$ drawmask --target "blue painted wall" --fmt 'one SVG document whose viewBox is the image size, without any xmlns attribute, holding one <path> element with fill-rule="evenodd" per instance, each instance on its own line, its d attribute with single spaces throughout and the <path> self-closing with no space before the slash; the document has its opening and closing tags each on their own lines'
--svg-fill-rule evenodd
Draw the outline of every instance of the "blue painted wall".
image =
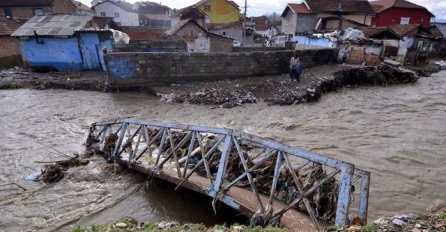
<svg viewBox="0 0 446 232">
<path fill-rule="evenodd" d="M 21 40 L 21 46 L 23 58 L 30 67 L 51 67 L 60 71 L 71 71 L 94 70 L 102 69 L 103 59 L 102 49 L 104 46 L 110 49 L 112 48 L 112 42 L 111 38 L 101 41 L 100 40 L 97 33 L 80 33 L 79 38 L 76 36 L 69 38 L 51 38 L 39 37 L 37 42 L 35 38 L 32 38 Z"/>
<path fill-rule="evenodd" d="M 89 70 L 100 69 L 100 62 L 98 49 L 99 39 L 96 33 L 89 33 L 87 34 L 80 34 L 80 42 L 79 46 L 81 50 L 82 54 L 83 68 L 85 70 Z"/>
<path fill-rule="evenodd" d="M 77 38 L 42 38 L 38 38 L 38 42 L 32 38 L 24 40 L 21 40 L 21 46 L 23 58 L 27 64 L 31 67 L 53 67 L 58 70 L 68 70 L 77 71 L 82 70 L 82 60 L 81 55 L 79 49 Z"/>
</svg>

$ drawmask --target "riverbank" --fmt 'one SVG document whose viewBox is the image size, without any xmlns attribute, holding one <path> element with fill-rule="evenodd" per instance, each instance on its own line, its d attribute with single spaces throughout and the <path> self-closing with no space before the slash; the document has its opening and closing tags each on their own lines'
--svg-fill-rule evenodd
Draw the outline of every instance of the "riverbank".
<svg viewBox="0 0 446 232">
<path fill-rule="evenodd" d="M 442 126 L 446 117 L 446 72 L 442 71 L 429 78 L 420 78 L 416 83 L 389 87 L 378 86 L 374 87 L 343 88 L 327 95 L 318 104 L 307 104 L 289 107 L 269 106 L 263 101 L 230 109 L 217 108 L 212 110 L 206 105 L 167 103 L 145 94 L 129 93 L 112 94 L 92 91 L 48 90 L 16 89 L 0 91 L 1 118 L 0 133 L 0 148 L 3 152 L 0 161 L 4 175 L 0 175 L 0 180 L 4 183 L 15 182 L 26 188 L 27 192 L 4 190 L 0 194 L 11 194 L 14 199 L 0 202 L 0 210 L 4 212 L 0 220 L 0 230 L 11 231 L 55 230 L 68 223 L 84 226 L 109 223 L 121 219 L 124 214 L 142 222 L 177 221 L 181 223 L 204 223 L 208 226 L 223 223 L 233 217 L 214 216 L 211 205 L 183 193 L 153 185 L 139 190 L 134 187 L 145 186 L 143 181 L 129 174 L 116 175 L 102 173 L 101 162 L 92 160 L 88 165 L 70 169 L 65 178 L 53 185 L 26 181 L 22 178 L 42 169 L 35 161 L 49 161 L 61 159 L 49 146 L 60 151 L 80 151 L 91 122 L 129 117 L 178 123 L 237 129 L 352 163 L 360 168 L 371 172 L 371 180 L 368 217 L 369 223 L 385 215 L 406 214 L 410 212 L 425 212 L 428 207 L 441 205 L 446 197 L 444 162 L 444 145 L 446 141 L 446 132 Z"/>
<path fill-rule="evenodd" d="M 289 80 L 288 74 L 273 76 L 256 77 L 212 82 L 195 82 L 183 84 L 172 84 L 168 86 L 140 87 L 131 87 L 124 89 L 108 89 L 105 84 L 106 72 L 54 72 L 42 73 L 30 72 L 17 67 L 12 69 L 0 71 L 0 89 L 18 89 L 23 88 L 43 90 L 48 89 L 57 89 L 120 92 L 142 92 L 158 96 L 162 101 L 180 103 L 187 102 L 191 104 L 198 104 L 209 105 L 222 108 L 228 108 L 265 101 L 270 105 L 291 105 L 318 101 L 322 94 L 346 87 L 370 85 L 392 85 L 416 82 L 418 78 L 415 72 L 422 76 L 428 76 L 443 69 L 438 65 L 431 64 L 423 66 L 410 67 L 414 72 L 388 65 L 382 65 L 373 67 L 338 65 L 326 65 L 305 69 L 301 78 L 301 82 L 293 82 Z"/>
<path fill-rule="evenodd" d="M 136 232 L 222 232 L 286 232 L 290 230 L 279 228 L 265 228 L 257 227 L 251 228 L 247 226 L 235 224 L 231 226 L 225 225 L 216 225 L 211 227 L 207 227 L 202 224 L 181 224 L 173 221 L 169 222 L 164 221 L 156 223 L 146 223 L 138 222 L 132 219 L 125 219 L 111 224 L 99 225 L 93 225 L 85 227 L 76 226 L 71 232 L 102 232 L 100 231 L 117 232 L 129 231 Z M 367 225 L 357 224 L 353 223 L 347 226 L 333 226 L 321 229 L 320 232 L 374 232 L 397 231 L 401 231 L 422 232 L 426 231 L 433 232 L 441 232 L 446 231 L 446 207 L 433 213 L 423 214 L 416 214 L 388 216 L 379 219 Z"/>
</svg>

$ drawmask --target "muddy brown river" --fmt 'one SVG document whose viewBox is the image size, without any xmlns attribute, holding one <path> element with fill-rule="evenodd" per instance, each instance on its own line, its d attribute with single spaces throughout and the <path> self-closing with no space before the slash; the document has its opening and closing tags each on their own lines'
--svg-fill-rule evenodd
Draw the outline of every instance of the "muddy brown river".
<svg viewBox="0 0 446 232">
<path fill-rule="evenodd" d="M 82 144 L 88 127 L 92 122 L 109 119 L 128 117 L 213 126 L 234 128 L 276 140 L 349 162 L 372 173 L 369 219 L 373 220 L 382 215 L 409 212 L 423 212 L 429 207 L 443 203 L 446 198 L 446 164 L 445 160 L 446 136 L 446 72 L 442 71 L 428 78 L 421 78 L 418 83 L 399 86 L 346 89 L 323 96 L 320 102 L 313 104 L 268 107 L 265 102 L 232 109 L 211 109 L 207 106 L 165 103 L 147 95 L 135 94 L 110 94 L 95 92 L 56 90 L 0 90 L 0 185 L 14 182 L 24 187 L 26 192 L 13 185 L 0 186 L 0 231 L 66 230 L 76 224 L 107 223 L 129 216 L 141 221 L 176 220 L 182 222 L 222 223 L 232 216 L 227 212 L 214 217 L 210 206 L 189 193 L 173 192 L 170 188 L 157 184 L 148 185 L 144 179 L 133 173 L 112 174 L 101 159 L 96 157 L 88 166 L 70 169 L 63 180 L 57 183 L 48 185 L 24 180 L 26 176 L 40 170 L 42 166 L 34 161 L 52 161 L 66 158 L 48 147 L 64 152 L 82 151 Z"/>
</svg>

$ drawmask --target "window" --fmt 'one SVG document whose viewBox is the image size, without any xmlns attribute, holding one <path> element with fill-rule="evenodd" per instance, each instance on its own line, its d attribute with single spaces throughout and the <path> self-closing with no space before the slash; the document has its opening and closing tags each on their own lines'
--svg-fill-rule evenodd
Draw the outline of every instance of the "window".
<svg viewBox="0 0 446 232">
<path fill-rule="evenodd" d="M 223 32 L 222 35 L 226 35 L 226 32 Z"/>
<path fill-rule="evenodd" d="M 114 15 L 114 17 L 119 17 L 119 13 L 117 12 L 115 12 Z"/>
<path fill-rule="evenodd" d="M 12 12 L 10 8 L 4 8 L 4 16 L 6 17 L 10 16 L 8 17 L 12 17 Z"/>
<path fill-rule="evenodd" d="M 106 17 L 106 13 L 102 11 L 101 13 L 100 11 L 100 16 L 102 17 Z"/>
<path fill-rule="evenodd" d="M 411 17 L 401 17 L 400 24 L 409 24 L 410 18 Z"/>
<path fill-rule="evenodd" d="M 36 16 L 40 16 L 44 15 L 44 12 L 42 8 L 33 8 L 33 14 Z"/>
</svg>

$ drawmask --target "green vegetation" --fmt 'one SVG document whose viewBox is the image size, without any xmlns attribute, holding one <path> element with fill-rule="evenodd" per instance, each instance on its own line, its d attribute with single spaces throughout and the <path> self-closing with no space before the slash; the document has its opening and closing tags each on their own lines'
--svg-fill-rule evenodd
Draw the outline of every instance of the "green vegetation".
<svg viewBox="0 0 446 232">
<path fill-rule="evenodd" d="M 151 223 L 138 225 L 138 223 L 130 219 L 126 219 L 110 225 L 93 225 L 88 227 L 82 228 L 80 226 L 76 226 L 72 231 L 75 232 L 213 232 L 211 231 L 220 232 L 240 231 L 247 232 L 288 232 L 288 230 L 279 228 L 268 228 L 256 227 L 252 228 L 242 225 L 232 225 L 231 227 L 227 227 L 219 225 L 217 225 L 212 228 L 208 228 L 202 224 L 189 224 L 179 225 L 178 223 L 172 222 Z"/>
</svg>

